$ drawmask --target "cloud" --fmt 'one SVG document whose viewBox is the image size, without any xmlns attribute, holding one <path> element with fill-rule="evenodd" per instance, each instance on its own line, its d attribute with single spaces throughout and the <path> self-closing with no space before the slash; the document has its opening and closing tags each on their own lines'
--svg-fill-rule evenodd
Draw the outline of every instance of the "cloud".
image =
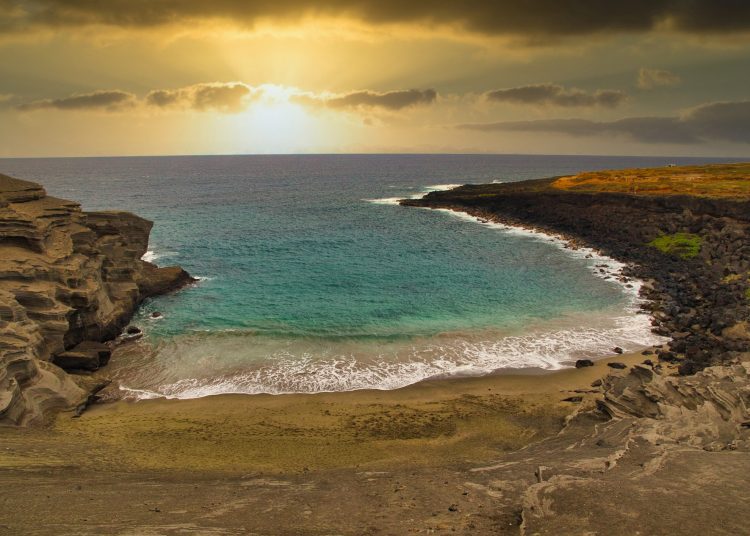
<svg viewBox="0 0 750 536">
<path fill-rule="evenodd" d="M 395 111 L 414 106 L 432 104 L 437 99 L 437 92 L 433 89 L 411 89 L 407 90 L 398 90 L 383 92 L 377 92 L 368 90 L 358 91 L 336 95 L 320 94 L 316 95 L 308 94 L 296 96 L 295 100 L 307 104 L 321 106 L 336 109 L 378 109 Z"/>
<path fill-rule="evenodd" d="M 747 127 L 750 122 L 750 101 L 708 103 L 686 111 L 682 115 L 671 117 L 635 117 L 606 122 L 600 122 L 581 119 L 558 119 L 523 121 L 510 121 L 490 123 L 457 124 L 457 128 L 487 132 L 540 132 L 585 137 L 614 135 L 645 143 L 658 143 L 691 144 L 712 141 L 724 141 L 740 143 L 750 143 L 750 131 Z"/>
<path fill-rule="evenodd" d="M 669 71 L 665 70 L 657 69 L 641 68 L 638 73 L 637 86 L 642 89 L 650 89 L 663 86 L 673 86 L 678 85 L 682 82 L 679 76 Z"/>
<path fill-rule="evenodd" d="M 324 107 L 336 110 L 373 111 L 377 110 L 396 111 L 415 106 L 434 103 L 438 93 L 433 89 L 396 90 L 381 92 L 365 90 L 339 94 L 301 92 L 297 89 L 265 85 L 255 87 L 239 82 L 206 82 L 179 88 L 150 90 L 142 99 L 131 93 L 119 90 L 102 90 L 59 98 L 38 100 L 20 104 L 15 108 L 21 111 L 31 111 L 49 109 L 73 111 L 99 110 L 110 112 L 129 110 L 136 106 L 142 109 L 234 113 L 242 112 L 254 101 L 262 98 L 290 100 L 310 106 Z M 0 104 L 5 97 L 0 94 Z"/>
<path fill-rule="evenodd" d="M 544 105 L 552 105 L 564 107 L 584 107 L 599 106 L 614 108 L 626 100 L 628 95 L 624 92 L 615 90 L 598 90 L 593 93 L 588 93 L 582 90 L 574 88 L 568 89 L 556 84 L 537 84 L 491 91 L 485 94 L 486 98 L 493 102 L 507 102 L 517 104 Z"/>
<path fill-rule="evenodd" d="M 744 32 L 750 30 L 750 3 L 743 0 L 611 0 L 606 2 L 587 0 L 468 0 L 463 1 L 427 0 L 408 2 L 400 0 L 291 0 L 278 1 L 216 0 L 209 2 L 202 0 L 110 0 L 103 2 L 76 0 L 0 0 L 0 32 L 18 32 L 38 28 L 65 28 L 97 25 L 101 26 L 135 28 L 150 28 L 172 24 L 192 25 L 201 21 L 223 21 L 239 26 L 251 28 L 260 21 L 296 22 L 312 16 L 346 17 L 374 25 L 387 24 L 450 25 L 473 33 L 549 36 L 584 35 L 620 32 L 645 32 L 664 28 L 693 33 L 719 33 Z"/>
<path fill-rule="evenodd" d="M 115 111 L 122 110 L 133 106 L 136 102 L 136 97 L 131 93 L 119 90 L 101 90 L 88 93 L 81 93 L 62 98 L 38 100 L 26 103 L 20 104 L 17 108 L 22 111 L 31 111 L 47 109 L 66 110 L 92 110 Z"/>
<path fill-rule="evenodd" d="M 254 94 L 255 90 L 246 84 L 235 82 L 230 83 L 202 83 L 182 88 L 153 90 L 146 95 L 145 101 L 147 105 L 164 109 L 168 108 L 189 109 L 200 111 L 218 111 L 226 113 L 236 113 L 245 109 L 251 96 Z"/>
</svg>

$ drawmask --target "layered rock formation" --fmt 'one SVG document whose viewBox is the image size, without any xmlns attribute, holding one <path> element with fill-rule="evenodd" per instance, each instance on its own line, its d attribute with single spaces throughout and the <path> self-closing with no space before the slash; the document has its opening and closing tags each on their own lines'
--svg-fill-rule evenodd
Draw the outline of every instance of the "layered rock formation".
<svg viewBox="0 0 750 536">
<path fill-rule="evenodd" d="M 661 359 L 681 362 L 681 372 L 689 374 L 708 366 L 735 361 L 750 350 L 750 334 L 746 322 L 750 317 L 750 202 L 745 199 L 716 199 L 677 195 L 635 195 L 620 193 L 590 193 L 560 190 L 553 187 L 554 178 L 505 184 L 469 185 L 443 192 L 433 192 L 421 199 L 403 200 L 402 205 L 432 208 L 448 208 L 503 223 L 531 227 L 564 236 L 583 245 L 591 246 L 616 259 L 630 264 L 627 275 L 648 281 L 642 292 L 651 300 L 654 330 L 661 335 L 671 336 L 670 351 L 660 352 Z M 670 254 L 651 245 L 655 238 L 680 234 L 694 236 L 699 248 L 695 255 Z"/>
<path fill-rule="evenodd" d="M 594 534 L 736 534 L 745 532 L 747 476 L 750 466 L 750 361 L 728 366 L 709 367 L 691 376 L 668 375 L 658 367 L 639 365 L 606 378 L 598 396 L 586 399 L 558 435 L 507 455 L 490 465 L 471 469 L 469 478 L 474 488 L 494 495 L 497 499 L 494 517 L 504 521 L 497 532 L 527 535 Z"/>
<path fill-rule="evenodd" d="M 194 280 L 180 267 L 159 268 L 141 259 L 147 249 L 152 222 L 126 212 L 83 212 L 77 203 L 48 196 L 41 185 L 0 175 L 0 423 L 23 424 L 43 422 L 53 409 L 73 407 L 83 404 L 97 387 L 85 378 L 70 375 L 54 363 L 71 368 L 95 369 L 107 362 L 107 350 L 91 343 L 115 338 L 129 320 L 140 302 L 146 297 L 176 289 Z"/>
</svg>

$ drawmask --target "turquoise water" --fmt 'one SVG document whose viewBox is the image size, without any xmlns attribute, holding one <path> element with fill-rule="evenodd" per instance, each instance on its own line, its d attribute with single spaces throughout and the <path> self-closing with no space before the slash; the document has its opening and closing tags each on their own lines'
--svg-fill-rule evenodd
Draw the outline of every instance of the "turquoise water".
<svg viewBox="0 0 750 536">
<path fill-rule="evenodd" d="M 453 184 L 520 180 L 590 169 L 664 164 L 665 159 L 639 158 L 491 156 L 249 156 L 0 160 L 0 172 L 42 182 L 51 194 L 80 201 L 86 210 L 126 209 L 155 221 L 148 257 L 159 265 L 180 264 L 202 281 L 178 293 L 146 302 L 134 322 L 145 329 L 147 338 L 116 353 L 111 372 L 132 392 L 192 396 L 222 392 L 279 392 L 398 387 L 436 374 L 481 373 L 508 366 L 556 367 L 578 355 L 593 355 L 615 345 L 634 346 L 651 342 L 646 320 L 632 315 L 633 297 L 615 282 L 591 275 L 595 259 L 568 252 L 546 239 L 479 224 L 444 212 L 402 208 L 389 201 Z M 164 314 L 158 321 L 147 318 L 154 310 Z"/>
</svg>

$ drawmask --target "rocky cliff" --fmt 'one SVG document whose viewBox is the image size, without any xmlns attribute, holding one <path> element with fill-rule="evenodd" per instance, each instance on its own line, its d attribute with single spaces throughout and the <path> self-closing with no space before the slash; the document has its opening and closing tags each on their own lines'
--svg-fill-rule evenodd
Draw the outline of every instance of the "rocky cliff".
<svg viewBox="0 0 750 536">
<path fill-rule="evenodd" d="M 647 281 L 642 291 L 649 300 L 655 333 L 673 337 L 668 349 L 659 352 L 659 359 L 679 363 L 681 372 L 689 374 L 708 366 L 738 361 L 750 350 L 750 288 L 750 202 L 746 199 L 721 199 L 682 195 L 636 195 L 624 193 L 590 193 L 560 190 L 554 187 L 555 178 L 504 184 L 468 185 L 445 192 L 433 192 L 421 199 L 403 200 L 402 205 L 430 208 L 446 208 L 511 225 L 519 225 L 563 235 L 576 243 L 593 247 L 618 260 L 631 264 L 626 274 Z M 673 242 L 684 247 L 669 250 Z"/>
<path fill-rule="evenodd" d="M 107 363 L 109 348 L 98 343 L 115 338 L 128 322 L 140 302 L 146 297 L 174 290 L 194 280 L 180 267 L 159 268 L 141 259 L 147 249 L 152 222 L 126 212 L 83 212 L 77 203 L 48 196 L 41 185 L 0 175 L 0 424 L 30 424 L 43 422 L 55 409 L 76 407 L 84 403 L 97 387 L 86 375 L 70 375 L 61 368 L 93 370 Z"/>
</svg>

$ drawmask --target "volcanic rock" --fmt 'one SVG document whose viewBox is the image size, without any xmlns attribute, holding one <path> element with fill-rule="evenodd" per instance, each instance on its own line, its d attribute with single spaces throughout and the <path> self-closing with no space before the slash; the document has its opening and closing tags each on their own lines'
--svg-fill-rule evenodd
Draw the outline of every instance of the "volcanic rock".
<svg viewBox="0 0 750 536">
<path fill-rule="evenodd" d="M 35 183 L 0 175 L 0 423 L 29 424 L 44 422 L 54 410 L 77 407 L 88 399 L 91 390 L 61 368 L 93 370 L 107 363 L 109 353 L 92 343 L 113 339 L 122 330 L 141 301 L 147 297 L 178 288 L 195 280 L 179 267 L 159 268 L 140 259 L 147 249 L 152 222 L 127 212 L 83 212 L 77 203 L 48 196 L 43 187 Z"/>
</svg>

